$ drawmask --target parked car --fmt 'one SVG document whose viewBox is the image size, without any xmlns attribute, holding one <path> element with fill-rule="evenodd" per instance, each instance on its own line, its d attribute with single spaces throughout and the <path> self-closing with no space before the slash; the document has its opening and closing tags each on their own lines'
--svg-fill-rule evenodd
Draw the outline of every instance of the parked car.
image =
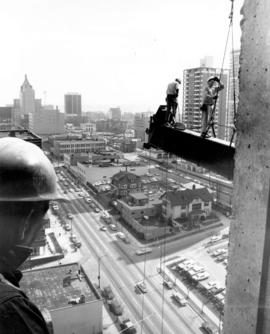
<svg viewBox="0 0 270 334">
<path fill-rule="evenodd" d="M 180 293 L 176 292 L 172 294 L 172 298 L 181 306 L 185 306 L 187 305 L 187 301 Z"/>
<path fill-rule="evenodd" d="M 120 324 L 121 332 L 125 334 L 136 334 L 137 332 L 137 331 L 134 325 L 129 319 L 127 319 L 123 320 Z"/>
<path fill-rule="evenodd" d="M 152 248 L 148 247 L 144 247 L 146 248 L 141 248 L 137 250 L 136 249 L 136 253 L 135 251 L 136 255 L 141 255 L 145 254 L 150 253 L 152 252 Z"/>
<path fill-rule="evenodd" d="M 201 326 L 201 329 L 205 332 L 203 333 L 210 334 L 217 334 L 218 332 L 219 331 L 207 322 L 203 322 Z"/>
<path fill-rule="evenodd" d="M 67 216 L 68 219 L 72 219 L 73 217 L 71 213 L 68 213 Z"/>
<path fill-rule="evenodd" d="M 197 274 L 193 276 L 193 279 L 196 281 L 201 281 L 206 279 L 209 278 L 209 274 L 207 272 L 203 272 L 201 273 L 197 273 Z"/>
<path fill-rule="evenodd" d="M 117 231 L 117 229 L 116 225 L 112 224 L 109 225 L 109 226 L 112 231 Z"/>
<path fill-rule="evenodd" d="M 106 231 L 107 229 L 107 227 L 105 226 L 101 226 L 100 229 L 102 231 Z"/>
<path fill-rule="evenodd" d="M 94 210 L 97 214 L 98 213 L 100 212 L 100 209 L 97 207 L 95 207 Z"/>
<path fill-rule="evenodd" d="M 143 293 L 147 293 L 147 289 L 146 285 L 144 281 L 139 281 L 141 282 L 137 282 L 135 286 L 137 289 Z"/>
<path fill-rule="evenodd" d="M 114 294 L 110 285 L 109 285 L 105 287 L 104 287 L 103 291 L 102 295 L 103 293 L 103 297 L 109 300 L 113 299 L 114 298 Z"/>
<path fill-rule="evenodd" d="M 163 285 L 167 287 L 168 289 L 172 289 L 173 287 L 173 282 L 172 281 L 164 280 L 163 283 Z"/>
</svg>

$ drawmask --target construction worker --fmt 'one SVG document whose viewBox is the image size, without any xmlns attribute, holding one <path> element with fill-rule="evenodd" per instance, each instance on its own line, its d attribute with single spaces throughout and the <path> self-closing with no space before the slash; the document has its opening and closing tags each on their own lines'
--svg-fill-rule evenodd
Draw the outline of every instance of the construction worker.
<svg viewBox="0 0 270 334">
<path fill-rule="evenodd" d="M 31 246 L 38 234 L 44 222 L 43 218 L 49 207 L 49 201 L 58 198 L 56 191 L 56 176 L 52 165 L 40 148 L 33 144 L 17 138 L 6 137 L 0 139 L 0 333 L 10 334 L 11 333 L 26 334 L 49 333 L 46 323 L 39 309 L 33 304 L 19 287 L 19 282 L 23 274 L 18 269 L 31 253 Z"/>
<path fill-rule="evenodd" d="M 167 106 L 166 121 L 165 125 L 174 125 L 176 112 L 178 105 L 178 101 L 177 101 L 179 90 L 179 85 L 181 84 L 181 80 L 177 78 L 173 81 L 174 82 L 169 83 L 166 92 L 166 100 Z"/>
<path fill-rule="evenodd" d="M 210 76 L 207 81 L 207 85 L 204 90 L 203 98 L 202 103 L 200 109 L 202 112 L 201 136 L 204 138 L 209 136 L 207 133 L 207 128 L 211 119 L 211 115 L 213 119 L 214 115 L 211 114 L 214 112 L 213 107 L 215 103 L 215 101 L 218 97 L 218 92 L 224 89 L 224 85 L 220 80 L 219 78 L 215 76 Z"/>
</svg>

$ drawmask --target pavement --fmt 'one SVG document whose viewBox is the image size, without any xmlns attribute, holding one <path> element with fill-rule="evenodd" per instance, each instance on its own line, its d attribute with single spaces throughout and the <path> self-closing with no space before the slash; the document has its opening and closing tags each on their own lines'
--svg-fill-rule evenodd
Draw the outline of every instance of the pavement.
<svg viewBox="0 0 270 334">
<path fill-rule="evenodd" d="M 78 262 L 83 266 L 86 273 L 90 279 L 93 275 L 91 268 L 96 267 L 96 262 L 92 257 L 90 261 L 88 257 L 84 256 L 83 252 L 80 248 L 75 252 L 71 245 L 69 238 L 71 235 L 71 231 L 65 231 L 58 221 L 57 217 L 49 211 L 50 222 L 51 228 L 46 230 L 47 233 L 54 232 L 58 242 L 62 248 L 65 254 L 64 258 L 59 261 L 53 261 L 36 268 L 44 268 L 58 265 L 62 265 L 70 263 Z M 110 314 L 103 303 L 103 308 L 102 312 L 103 318 L 103 334 L 115 334 L 120 332 L 115 324 L 115 319 L 112 318 L 114 317 L 111 313 Z M 108 281 L 104 273 L 102 279 L 103 285 L 109 285 L 110 282 Z M 97 282 L 91 282 L 94 284 Z"/>
</svg>

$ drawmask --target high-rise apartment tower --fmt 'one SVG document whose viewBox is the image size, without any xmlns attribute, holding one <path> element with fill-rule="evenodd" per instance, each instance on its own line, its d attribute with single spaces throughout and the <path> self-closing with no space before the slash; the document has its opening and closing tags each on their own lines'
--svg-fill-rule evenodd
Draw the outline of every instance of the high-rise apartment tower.
<svg viewBox="0 0 270 334">
<path fill-rule="evenodd" d="M 201 115 L 200 106 L 202 102 L 203 95 L 206 84 L 209 77 L 214 75 L 219 77 L 221 70 L 216 68 L 202 66 L 200 67 L 189 69 L 184 70 L 183 77 L 183 121 L 187 128 L 197 132 L 201 132 Z M 225 138 L 226 109 L 227 107 L 227 92 L 228 70 L 223 70 L 222 72 L 221 79 L 225 86 L 225 87 L 219 94 L 218 103 L 217 101 L 215 116 L 215 131 L 218 138 L 223 139 Z"/>
</svg>

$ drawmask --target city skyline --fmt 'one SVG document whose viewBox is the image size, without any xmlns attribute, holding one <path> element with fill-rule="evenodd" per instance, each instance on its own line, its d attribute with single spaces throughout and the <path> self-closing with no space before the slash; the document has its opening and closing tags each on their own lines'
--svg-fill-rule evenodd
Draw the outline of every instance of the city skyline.
<svg viewBox="0 0 270 334">
<path fill-rule="evenodd" d="M 16 0 L 11 3 L 5 3 L 1 12 L 1 38 L 5 52 L 2 56 L 3 69 L 0 84 L 1 90 L 6 93 L 1 95 L 0 104 L 5 105 L 12 103 L 12 99 L 18 96 L 19 87 L 26 73 L 31 83 L 35 88 L 37 97 L 50 104 L 57 105 L 63 110 L 64 94 L 71 91 L 79 92 L 83 98 L 83 111 L 99 109 L 106 110 L 110 107 L 120 106 L 123 111 L 127 111 L 131 107 L 139 112 L 150 110 L 155 111 L 159 104 L 164 103 L 167 83 L 177 77 L 182 77 L 184 69 L 197 67 L 201 58 L 207 55 L 214 56 L 214 67 L 221 67 L 229 23 L 230 1 L 219 3 L 213 0 L 206 0 L 202 2 L 195 0 L 181 2 L 173 0 L 167 2 L 159 1 L 138 1 L 133 3 L 120 0 L 95 2 L 82 0 L 77 2 L 59 0 L 56 4 L 51 1 L 45 1 L 38 4 L 31 0 L 25 4 Z M 239 11 L 243 1 L 235 4 L 234 26 L 235 38 L 235 47 L 239 47 L 240 33 L 239 23 L 240 17 Z"/>
</svg>

